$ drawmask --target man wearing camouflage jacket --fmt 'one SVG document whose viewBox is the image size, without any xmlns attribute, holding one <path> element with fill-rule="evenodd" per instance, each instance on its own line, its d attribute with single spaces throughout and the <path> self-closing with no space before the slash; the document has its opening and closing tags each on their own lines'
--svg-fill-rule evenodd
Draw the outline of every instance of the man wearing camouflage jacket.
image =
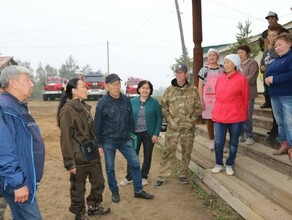
<svg viewBox="0 0 292 220">
<path fill-rule="evenodd" d="M 172 80 L 171 84 L 165 91 L 161 101 L 161 105 L 164 118 L 167 120 L 168 124 L 165 136 L 165 142 L 160 163 L 160 172 L 157 180 L 155 184 L 157 188 L 161 186 L 171 174 L 171 170 L 172 162 L 175 157 L 177 146 L 180 143 L 182 150 L 181 168 L 178 172 L 178 178 L 181 183 L 188 184 L 188 181 L 186 175 L 189 166 L 193 145 L 195 129 L 195 122 L 201 114 L 202 108 L 199 97 L 198 89 L 187 81 L 188 70 L 186 64 L 178 64 L 175 68 L 175 74 L 176 78 Z"/>
</svg>

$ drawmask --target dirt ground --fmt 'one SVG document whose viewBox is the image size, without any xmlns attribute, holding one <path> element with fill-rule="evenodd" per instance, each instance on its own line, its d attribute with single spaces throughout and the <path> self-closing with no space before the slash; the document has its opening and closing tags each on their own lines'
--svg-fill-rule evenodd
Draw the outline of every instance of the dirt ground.
<svg viewBox="0 0 292 220">
<path fill-rule="evenodd" d="M 201 219 L 216 219 L 215 215 L 201 204 L 200 200 L 197 199 L 191 185 L 183 185 L 178 182 L 175 176 L 171 177 L 168 181 L 166 185 L 156 190 L 154 185 L 158 172 L 160 153 L 156 148 L 153 154 L 153 160 L 149 178 L 149 185 L 143 187 L 146 191 L 155 195 L 154 200 L 148 200 L 138 199 L 133 197 L 133 186 L 120 187 L 120 192 L 121 200 L 118 204 L 111 202 L 111 195 L 107 183 L 104 193 L 104 203 L 112 209 L 109 215 L 100 217 L 96 216 L 89 217 L 92 219 L 100 219 L 110 220 L 115 219 L 119 220 L 126 219 L 157 219 L 161 220 L 176 219 L 192 220 Z M 56 124 L 56 111 L 58 102 L 29 101 L 29 110 L 41 128 L 46 148 L 46 156 L 44 176 L 37 195 L 39 205 L 44 220 L 74 220 L 74 215 L 69 212 L 68 209 L 70 203 L 69 190 L 69 174 L 63 166 L 59 142 L 59 130 Z M 126 171 L 126 163 L 124 158 L 118 152 L 116 162 L 116 171 L 117 181 L 119 182 L 124 178 Z M 92 105 L 92 113 L 94 113 L 96 102 L 87 102 Z M 9 219 L 9 209 L 5 214 L 5 219 Z M 102 158 L 103 169 L 104 171 L 104 161 Z M 87 190 L 89 192 L 89 184 Z"/>
</svg>

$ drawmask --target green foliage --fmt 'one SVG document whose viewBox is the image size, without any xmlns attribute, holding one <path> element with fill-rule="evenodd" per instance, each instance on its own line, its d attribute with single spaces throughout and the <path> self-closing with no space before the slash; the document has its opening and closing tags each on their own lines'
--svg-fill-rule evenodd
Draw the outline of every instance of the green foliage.
<svg viewBox="0 0 292 220">
<path fill-rule="evenodd" d="M 80 68 L 80 72 L 84 74 L 86 74 L 93 71 L 90 65 L 88 64 L 84 65 L 86 66 Z"/>
<path fill-rule="evenodd" d="M 78 66 L 76 61 L 74 59 L 72 55 L 70 56 L 69 56 L 67 60 L 66 60 L 64 65 L 63 63 L 59 71 L 59 73 L 60 77 L 67 78 L 65 79 L 70 79 L 74 77 L 75 75 L 79 70 L 79 66 Z"/>
<path fill-rule="evenodd" d="M 239 33 L 236 34 L 236 38 L 237 42 L 231 45 L 230 48 L 232 53 L 236 53 L 236 50 L 238 46 L 243 45 L 247 45 L 250 47 L 251 51 L 250 57 L 254 58 L 255 57 L 257 56 L 260 51 L 260 48 L 258 44 L 250 44 L 251 35 L 250 37 L 251 32 L 250 28 L 252 22 L 251 22 L 249 20 L 245 21 L 245 25 L 243 25 L 240 21 L 238 24 L 237 28 L 239 29 Z"/>
</svg>

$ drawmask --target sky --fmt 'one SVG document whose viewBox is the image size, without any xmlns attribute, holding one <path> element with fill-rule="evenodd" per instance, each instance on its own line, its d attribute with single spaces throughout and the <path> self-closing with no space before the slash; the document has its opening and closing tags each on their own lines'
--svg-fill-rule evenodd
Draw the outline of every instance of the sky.
<svg viewBox="0 0 292 220">
<path fill-rule="evenodd" d="M 57 0 L 1 0 L 0 26 L 0 55 L 14 56 L 14 59 L 29 62 L 35 71 L 40 63 L 44 66 L 48 64 L 59 69 L 71 55 L 80 67 L 90 65 L 94 71 L 100 70 L 105 73 L 109 70 L 110 73 L 117 73 L 124 81 L 128 77 L 132 76 L 150 80 L 155 89 L 168 86 L 174 76 L 170 68 L 175 62 L 175 58 L 179 58 L 182 54 L 180 34 L 175 5 L 175 0 Z M 252 35 L 257 35 L 267 28 L 268 24 L 264 17 L 272 10 L 279 15 L 279 23 L 284 24 L 292 20 L 292 0 L 282 0 L 278 2 L 274 0 L 257 1 L 253 0 L 202 0 L 203 46 L 217 45 L 236 42 L 237 26 L 239 21 L 244 24 L 248 19 L 251 23 Z M 183 27 L 184 41 L 190 55 L 192 55 L 193 46 L 192 35 L 192 0 L 178 0 Z"/>
</svg>

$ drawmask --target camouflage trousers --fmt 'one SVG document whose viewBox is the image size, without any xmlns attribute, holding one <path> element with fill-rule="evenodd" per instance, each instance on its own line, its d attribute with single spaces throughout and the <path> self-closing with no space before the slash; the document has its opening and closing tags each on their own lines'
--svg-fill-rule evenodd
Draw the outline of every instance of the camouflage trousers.
<svg viewBox="0 0 292 220">
<path fill-rule="evenodd" d="M 189 168 L 190 160 L 193 147 L 194 137 L 194 132 L 187 133 L 181 132 L 177 132 L 167 131 L 165 135 L 165 141 L 163 151 L 161 157 L 159 174 L 158 179 L 162 181 L 165 181 L 171 174 L 171 169 L 174 161 L 176 157 L 176 152 L 178 144 L 182 145 L 181 146 L 182 154 L 182 158 L 180 164 L 180 168 L 178 172 L 178 177 L 185 177 Z"/>
<path fill-rule="evenodd" d="M 4 214 L 6 206 L 7 208 L 7 203 L 4 197 L 0 196 L 0 220 L 3 220 L 4 218 Z"/>
</svg>

